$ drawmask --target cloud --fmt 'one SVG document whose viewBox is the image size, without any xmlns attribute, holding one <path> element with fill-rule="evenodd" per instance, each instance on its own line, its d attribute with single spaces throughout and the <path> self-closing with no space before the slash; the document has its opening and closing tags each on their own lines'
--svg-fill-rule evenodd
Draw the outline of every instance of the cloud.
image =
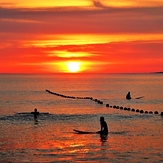
<svg viewBox="0 0 163 163">
<path fill-rule="evenodd" d="M 118 33 L 163 33 L 163 7 L 153 7 L 131 8 L 114 8 L 105 6 L 99 1 L 93 1 L 95 6 L 99 8 L 95 9 L 89 8 L 60 7 L 56 8 L 43 8 L 39 9 L 39 8 L 32 9 L 12 8 L 0 8 L 0 23 L 1 25 L 0 32 L 4 32 L 9 33 L 7 32 L 32 33 L 52 34 L 67 33 L 111 33 L 109 34 Z"/>
<path fill-rule="evenodd" d="M 62 62 L 66 62 L 73 59 L 82 61 L 83 62 L 90 62 L 100 69 L 102 68 L 107 72 L 128 72 L 128 71 L 132 72 L 136 71 L 138 72 L 161 71 L 163 62 L 162 55 L 162 42 L 146 41 L 135 41 L 127 42 L 123 42 L 99 44 L 85 45 L 72 46 L 74 45 L 65 45 L 53 47 L 25 47 L 23 48 L 13 47 L 5 49 L 0 49 L 0 63 L 1 73 L 4 68 L 4 72 L 8 70 L 12 72 L 15 67 L 15 72 L 21 71 L 25 71 L 29 72 L 29 69 L 36 71 L 40 71 L 39 68 L 47 68 L 43 63 L 54 63 L 50 64 L 51 69 L 55 63 Z M 129 70 L 127 67 L 128 65 L 130 68 Z M 72 53 L 73 55 L 67 56 Z M 74 54 L 80 54 L 77 56 Z M 72 52 L 73 47 L 73 53 Z"/>
<path fill-rule="evenodd" d="M 106 8 L 108 7 L 104 5 L 98 0 L 94 0 L 92 1 L 94 6 L 98 8 Z"/>
<path fill-rule="evenodd" d="M 90 7 L 86 8 L 74 7 L 64 7 L 44 8 L 31 8 L 33 9 L 27 8 L 6 8 L 0 7 L 0 11 L 1 19 L 3 18 L 16 19 L 38 19 L 40 20 L 40 16 L 42 16 L 41 18 L 44 19 L 44 17 L 55 17 L 62 16 L 67 17 L 71 16 L 76 17 L 88 15 L 89 16 L 94 15 L 92 16 L 107 14 L 122 14 L 126 13 L 131 14 L 143 14 L 152 16 L 157 15 L 161 16 L 162 13 L 163 15 L 163 6 L 159 7 L 129 7 L 125 8 L 125 7 L 120 8 L 110 7 L 104 6 L 101 2 L 97 1 L 93 1 L 95 7 L 104 8 L 100 10 L 98 9 L 93 9 Z"/>
</svg>

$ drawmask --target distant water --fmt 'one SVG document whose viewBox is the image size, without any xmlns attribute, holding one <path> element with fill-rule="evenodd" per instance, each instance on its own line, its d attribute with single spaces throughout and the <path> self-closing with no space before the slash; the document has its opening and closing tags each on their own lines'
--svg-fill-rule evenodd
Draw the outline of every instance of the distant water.
<svg viewBox="0 0 163 163">
<path fill-rule="evenodd" d="M 22 75 L 1 74 L 0 79 L 0 162 L 90 162 L 163 162 L 163 145 L 162 141 L 163 135 L 163 116 L 159 115 L 163 110 L 163 74 L 73 74 Z M 86 131 L 98 131 L 100 128 L 99 120 L 100 116 L 104 116 L 109 128 L 109 134 L 107 139 L 102 139 L 99 135 L 95 134 L 80 135 L 73 132 L 73 128 Z M 132 108 L 147 111 L 158 112 L 159 114 L 148 114 L 122 110 L 109 107 L 106 107 L 106 103 L 112 106 L 120 106 L 132 109 Z M 88 99 L 81 99 L 65 98 L 53 95 L 45 91 L 46 89 L 63 95 L 77 97 L 90 97 L 102 101 L 103 105 L 92 100 Z M 41 114 L 36 122 L 31 113 L 36 107 Z M 131 91 L 132 100 L 126 100 L 125 97 L 128 91 Z M 145 98 L 138 99 L 134 99 L 143 95 Z"/>
</svg>

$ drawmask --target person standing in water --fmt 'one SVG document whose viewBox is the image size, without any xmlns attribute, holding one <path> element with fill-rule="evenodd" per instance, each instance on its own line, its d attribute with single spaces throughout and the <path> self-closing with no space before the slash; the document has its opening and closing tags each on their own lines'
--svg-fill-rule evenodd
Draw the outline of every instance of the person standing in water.
<svg viewBox="0 0 163 163">
<path fill-rule="evenodd" d="M 108 133 L 108 127 L 106 122 L 105 121 L 103 116 L 99 118 L 101 119 L 100 120 L 101 130 L 96 133 L 100 133 L 102 135 L 107 135 Z"/>
<path fill-rule="evenodd" d="M 128 100 L 132 99 L 129 91 L 126 96 L 127 101 Z"/>
<path fill-rule="evenodd" d="M 36 121 L 39 115 L 39 113 L 35 107 L 34 112 L 32 112 L 30 113 L 34 115 L 34 118 Z"/>
</svg>

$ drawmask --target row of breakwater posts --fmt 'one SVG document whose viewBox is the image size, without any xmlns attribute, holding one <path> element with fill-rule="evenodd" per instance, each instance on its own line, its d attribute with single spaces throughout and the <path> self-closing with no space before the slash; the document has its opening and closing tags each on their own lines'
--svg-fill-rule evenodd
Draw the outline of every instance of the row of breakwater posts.
<svg viewBox="0 0 163 163">
<path fill-rule="evenodd" d="M 159 113 L 158 111 L 152 112 L 154 111 L 147 111 L 131 108 L 125 107 L 113 105 L 111 105 L 107 103 L 106 105 L 105 103 L 106 107 L 117 109 L 118 109 L 122 110 L 127 111 L 135 112 L 143 114 L 143 113 L 146 114 L 154 114 L 158 115 Z M 69 96 L 53 92 L 49 90 L 46 90 L 46 92 L 47 92 L 54 95 L 59 96 L 63 98 L 79 99 L 88 99 L 94 101 L 99 104 L 104 104 L 103 101 L 96 99 L 95 99 L 92 97 L 80 97 L 76 96 L 78 97 L 73 96 Z M 163 116 L 163 112 L 161 112 L 160 115 Z"/>
</svg>

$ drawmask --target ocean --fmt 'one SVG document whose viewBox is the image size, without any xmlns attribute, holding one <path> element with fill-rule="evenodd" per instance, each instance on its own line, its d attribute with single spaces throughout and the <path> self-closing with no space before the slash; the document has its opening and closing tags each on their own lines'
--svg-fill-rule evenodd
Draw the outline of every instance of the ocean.
<svg viewBox="0 0 163 163">
<path fill-rule="evenodd" d="M 150 73 L 148 74 L 0 74 L 0 162 L 4 163 L 9 162 L 38 162 L 42 163 L 47 162 L 57 163 L 61 162 L 68 163 L 74 162 L 121 163 L 140 163 L 144 162 L 151 163 L 156 163 L 163 162 L 163 116 L 160 115 L 163 110 L 163 74 L 159 73 Z M 108 124 L 109 132 L 108 136 L 104 138 L 97 134 L 77 134 L 72 129 L 95 132 L 100 130 L 100 122 L 99 120 L 102 115 Z M 39 112 L 39 116 L 36 121 L 31 113 L 36 107 Z M 132 100 L 125 100 L 126 95 L 130 90 L 132 98 Z M 47 90 L 53 92 L 53 94 L 46 91 Z"/>
</svg>

